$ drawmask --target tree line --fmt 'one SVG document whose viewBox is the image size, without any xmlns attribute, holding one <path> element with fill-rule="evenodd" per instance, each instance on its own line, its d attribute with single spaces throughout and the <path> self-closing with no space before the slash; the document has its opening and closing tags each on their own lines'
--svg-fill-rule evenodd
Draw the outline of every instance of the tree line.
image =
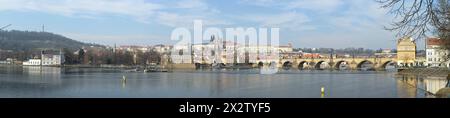
<svg viewBox="0 0 450 118">
<path fill-rule="evenodd" d="M 74 52 L 72 52 L 69 50 L 65 50 L 65 57 L 66 61 L 65 64 L 75 64 L 98 65 L 103 64 L 124 65 L 138 65 L 159 64 L 161 61 L 161 54 L 158 52 L 154 50 L 146 51 L 137 51 L 115 50 L 114 52 L 114 49 L 110 48 L 89 47 L 89 48 L 80 49 Z"/>
</svg>

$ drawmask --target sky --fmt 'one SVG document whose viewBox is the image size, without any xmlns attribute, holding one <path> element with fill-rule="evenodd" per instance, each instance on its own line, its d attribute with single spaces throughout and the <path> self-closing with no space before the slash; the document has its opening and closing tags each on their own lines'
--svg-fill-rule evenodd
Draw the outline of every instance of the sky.
<svg viewBox="0 0 450 118">
<path fill-rule="evenodd" d="M 335 48 L 358 47 L 377 49 L 381 48 L 388 49 L 394 49 L 397 38 L 394 32 L 384 30 L 384 26 L 389 26 L 395 18 L 387 13 L 387 9 L 381 9 L 379 4 L 373 0 L 0 0 L 0 26 L 12 24 L 7 30 L 41 31 L 44 24 L 45 31 L 63 35 L 78 41 L 108 45 L 149 45 L 171 43 L 170 37 L 173 30 L 178 27 L 193 27 L 193 20 L 202 20 L 204 29 L 208 27 L 229 28 L 244 27 L 267 28 L 276 27 L 280 28 L 280 44 L 292 43 L 294 47 L 309 48 Z M 419 48 L 424 45 L 418 42 Z"/>
</svg>

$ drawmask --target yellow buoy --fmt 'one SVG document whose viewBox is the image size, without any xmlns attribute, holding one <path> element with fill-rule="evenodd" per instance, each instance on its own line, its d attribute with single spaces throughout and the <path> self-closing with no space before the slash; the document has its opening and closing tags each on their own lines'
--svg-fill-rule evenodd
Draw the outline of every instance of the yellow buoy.
<svg viewBox="0 0 450 118">
<path fill-rule="evenodd" d="M 321 89 L 321 93 L 325 93 L 325 89 L 322 85 Z"/>
<path fill-rule="evenodd" d="M 325 89 L 322 85 L 321 90 L 321 98 L 325 98 Z"/>
</svg>

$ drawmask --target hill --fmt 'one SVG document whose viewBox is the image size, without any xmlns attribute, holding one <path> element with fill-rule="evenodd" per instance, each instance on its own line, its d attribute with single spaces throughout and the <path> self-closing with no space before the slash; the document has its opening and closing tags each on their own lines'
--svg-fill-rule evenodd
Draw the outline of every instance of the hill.
<svg viewBox="0 0 450 118">
<path fill-rule="evenodd" d="M 58 49 L 65 48 L 71 50 L 75 50 L 80 48 L 84 46 L 100 46 L 100 45 L 85 43 L 68 38 L 61 35 L 46 32 L 24 31 L 10 30 L 12 31 L 0 31 L 0 49 L 2 50 L 25 51 L 34 51 L 44 49 Z"/>
</svg>

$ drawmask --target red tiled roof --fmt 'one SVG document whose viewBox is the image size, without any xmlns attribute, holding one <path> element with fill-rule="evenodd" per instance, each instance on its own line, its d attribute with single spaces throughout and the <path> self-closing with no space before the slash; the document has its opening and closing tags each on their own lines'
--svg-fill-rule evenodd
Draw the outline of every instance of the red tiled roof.
<svg viewBox="0 0 450 118">
<path fill-rule="evenodd" d="M 427 41 L 427 45 L 443 45 L 446 43 L 444 41 L 439 38 L 428 38 Z"/>
</svg>

